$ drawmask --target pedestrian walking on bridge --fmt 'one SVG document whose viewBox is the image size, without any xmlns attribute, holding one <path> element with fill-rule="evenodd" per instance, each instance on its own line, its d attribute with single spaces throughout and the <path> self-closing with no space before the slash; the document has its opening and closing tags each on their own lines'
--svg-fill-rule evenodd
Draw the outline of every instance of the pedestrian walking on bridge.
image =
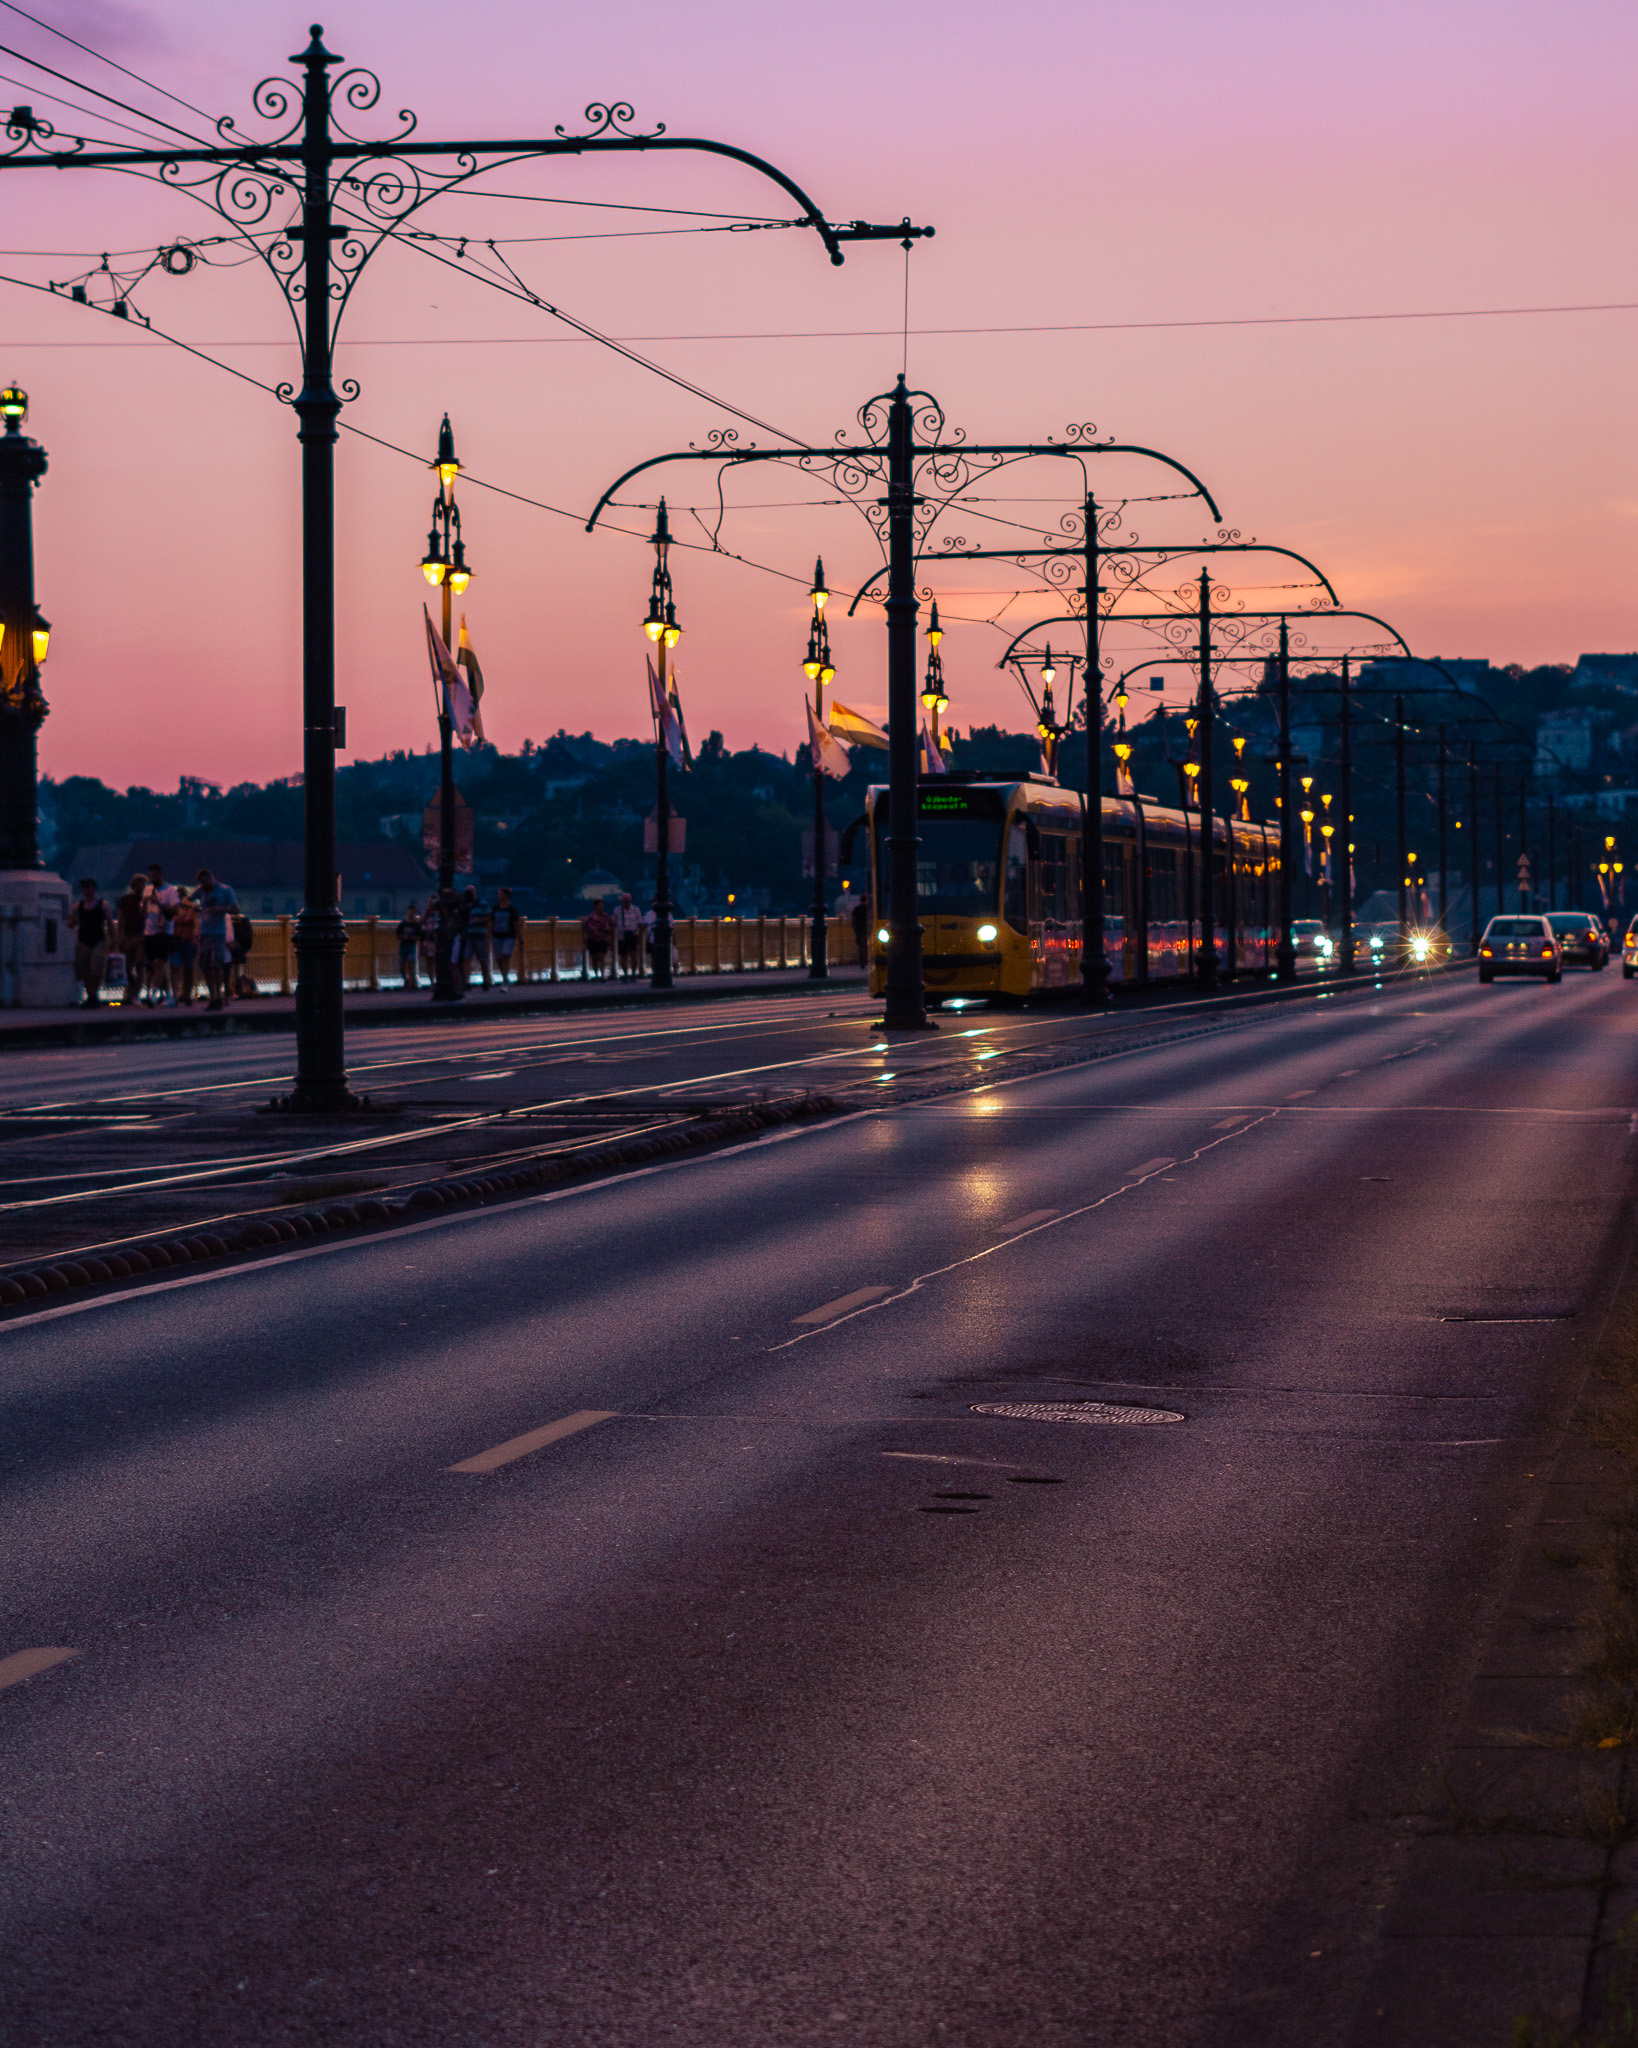
<svg viewBox="0 0 1638 2048">
<path fill-rule="evenodd" d="M 222 1010 L 231 999 L 233 939 L 230 924 L 238 908 L 236 893 L 228 885 L 217 882 L 209 869 L 198 870 L 195 901 L 199 915 L 199 960 L 205 974 L 211 1010 Z"/>
<path fill-rule="evenodd" d="M 75 977 L 84 988 L 86 1006 L 98 1006 L 110 937 L 114 928 L 112 914 L 106 902 L 98 896 L 94 877 L 80 880 L 80 899 L 71 906 L 68 915 L 69 926 L 75 933 Z"/>
<path fill-rule="evenodd" d="M 425 933 L 417 904 L 411 902 L 404 917 L 399 920 L 396 929 L 400 973 L 405 991 L 418 989 L 417 968 L 417 952 Z"/>
<path fill-rule="evenodd" d="M 643 916 L 636 908 L 629 893 L 624 893 L 616 910 L 613 921 L 617 946 L 618 972 L 625 977 L 638 977 L 642 970 L 642 957 L 645 928 Z"/>
</svg>

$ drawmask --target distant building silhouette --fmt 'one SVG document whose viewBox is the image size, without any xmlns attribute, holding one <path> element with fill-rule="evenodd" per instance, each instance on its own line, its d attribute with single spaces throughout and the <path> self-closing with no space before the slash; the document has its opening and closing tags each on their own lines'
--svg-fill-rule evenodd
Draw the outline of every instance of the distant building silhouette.
<svg viewBox="0 0 1638 2048">
<path fill-rule="evenodd" d="M 1428 660 L 1371 660 L 1360 665 L 1359 680 L 1362 687 L 1405 691 L 1455 688 L 1462 691 L 1483 692 L 1491 683 L 1492 665 L 1488 659 L 1441 657 Z"/>
<path fill-rule="evenodd" d="M 1544 713 L 1537 724 L 1535 774 L 1538 783 L 1560 784 L 1568 777 L 1583 777 L 1591 771 L 1593 754 L 1593 720 L 1586 711 L 1566 709 Z"/>
<path fill-rule="evenodd" d="M 1607 686 L 1638 696 L 1638 652 L 1617 654 L 1585 653 L 1579 657 L 1572 680 L 1572 687 Z"/>
</svg>

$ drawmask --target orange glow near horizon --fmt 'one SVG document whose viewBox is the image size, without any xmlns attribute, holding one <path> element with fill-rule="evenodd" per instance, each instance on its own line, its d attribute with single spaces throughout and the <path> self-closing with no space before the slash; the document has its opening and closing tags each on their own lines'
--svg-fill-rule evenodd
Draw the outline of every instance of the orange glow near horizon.
<svg viewBox="0 0 1638 2048">
<path fill-rule="evenodd" d="M 1060 438 L 1071 421 L 1175 455 L 1211 485 L 1229 526 L 1315 557 L 1350 605 L 1391 618 L 1418 652 L 1536 663 L 1638 647 L 1631 360 L 1638 311 L 1316 323 L 1308 316 L 1613 304 L 1626 296 L 1616 258 L 1635 196 L 1622 85 L 1638 56 L 1638 15 L 1611 5 L 1344 5 L 1319 19 L 1281 0 L 1254 0 L 1231 17 L 1191 0 L 1162 20 L 1046 0 L 1025 47 L 1009 51 L 974 3 L 832 12 L 834 47 L 874 51 L 840 96 L 791 91 L 811 67 L 804 24 L 719 12 L 708 27 L 644 0 L 560 20 L 511 0 L 480 0 L 452 40 L 441 8 L 358 0 L 325 40 L 382 77 L 382 108 L 416 107 L 426 137 L 549 134 L 593 99 L 630 98 L 641 126 L 719 137 L 771 158 L 837 219 L 913 217 L 939 230 L 910 257 L 909 374 L 974 441 Z M 337 453 L 338 697 L 348 705 L 352 759 L 430 742 L 422 579 L 432 454 L 447 409 L 460 447 L 464 536 L 482 571 L 466 607 L 486 677 L 485 726 L 502 747 L 588 727 L 604 738 L 647 731 L 646 678 L 628 626 L 648 597 L 653 498 L 670 500 L 690 731 L 788 752 L 805 738 L 800 670 L 815 555 L 825 557 L 834 657 L 863 709 L 886 698 L 880 611 L 847 608 L 879 563 L 866 522 L 825 481 L 760 464 L 729 476 L 722 548 L 710 552 L 716 489 L 703 463 L 642 478 L 606 534 L 582 531 L 597 494 L 631 464 L 728 427 L 766 447 L 773 438 L 407 244 L 374 257 L 346 309 L 336 371 L 363 387 L 342 420 L 410 454 L 344 432 Z M 301 766 L 299 460 L 293 416 L 266 391 L 83 306 L 9 286 L 2 372 L 22 385 L 51 468 L 36 497 L 36 589 L 54 625 L 42 768 L 116 783 L 265 780 Z M 835 270 L 808 231 L 691 232 L 684 216 L 594 212 L 546 197 L 789 218 L 789 199 L 741 167 L 684 154 L 517 165 L 419 216 L 441 232 L 498 238 L 531 290 L 780 429 L 824 442 L 898 371 L 906 262 L 895 243 L 853 245 Z M 103 0 L 57 16 L 70 30 L 194 103 L 251 125 L 249 89 L 305 40 L 304 16 Z M 5 172 L 12 248 L 88 255 L 0 258 L 5 276 L 59 282 L 114 251 L 209 235 L 221 224 L 184 194 L 96 173 Z M 299 375 L 287 311 L 260 263 L 148 276 L 133 300 L 157 325 L 267 386 Z M 952 722 L 1027 724 L 1016 682 L 994 666 L 1012 633 L 1063 608 L 1015 574 L 932 563 Z M 1009 468 L 935 529 L 986 547 L 1049 533 L 1079 502 L 1079 468 L 1062 461 Z M 1040 49 L 1062 75 L 1166 82 L 1163 91 L 1100 94 L 1096 120 L 1040 122 Z M 1213 529 L 1204 507 L 1172 501 L 1141 507 L 1143 537 L 1199 539 Z M 1171 491 L 1167 473 L 1126 460 L 1095 465 L 1100 497 Z M 18 22 L 18 45 L 89 79 L 91 62 Z M 1248 563 L 1234 580 L 1268 590 L 1289 576 Z M 937 50 L 937 91 L 905 93 Z M 1120 638 L 1119 668 L 1142 662 L 1149 642 Z M 107 132 L 45 101 L 64 130 Z"/>
</svg>

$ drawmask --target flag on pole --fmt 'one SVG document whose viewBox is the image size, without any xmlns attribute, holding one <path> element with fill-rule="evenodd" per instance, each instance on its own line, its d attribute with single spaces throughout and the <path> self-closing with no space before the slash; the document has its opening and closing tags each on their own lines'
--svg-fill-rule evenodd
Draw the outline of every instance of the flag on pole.
<svg viewBox="0 0 1638 2048">
<path fill-rule="evenodd" d="M 921 773 L 926 776 L 941 776 L 949 771 L 940 749 L 929 714 L 924 713 L 920 728 L 920 747 L 922 758 Z"/>
<path fill-rule="evenodd" d="M 463 614 L 459 630 L 459 641 L 456 664 L 463 671 L 465 686 L 471 701 L 471 715 L 465 727 L 459 730 L 463 745 L 470 746 L 484 742 L 485 738 L 482 721 L 480 703 L 484 688 L 484 681 L 480 665 L 469 639 L 466 622 Z"/>
<path fill-rule="evenodd" d="M 818 718 L 810 704 L 806 706 L 809 730 L 809 746 L 813 765 L 819 772 L 835 779 L 842 779 L 850 772 L 851 760 L 849 751 Z"/>
<path fill-rule="evenodd" d="M 477 729 L 475 701 L 460 667 L 456 664 L 424 604 L 423 609 L 435 685 L 441 692 L 441 703 L 463 745 L 471 747 L 474 733 L 481 738 L 481 730 Z"/>
<path fill-rule="evenodd" d="M 675 720 L 682 753 L 682 765 L 692 769 L 693 759 L 686 729 L 686 725 L 680 700 L 680 692 L 676 667 L 670 669 L 669 679 L 670 701 Z"/>
<path fill-rule="evenodd" d="M 672 761 L 680 770 L 684 765 L 684 742 L 680 718 L 669 695 L 662 687 L 652 659 L 648 657 L 648 670 L 652 712 L 655 719 L 658 733 Z"/>
<path fill-rule="evenodd" d="M 829 729 L 832 736 L 849 745 L 859 745 L 887 752 L 890 744 L 887 733 L 868 719 L 837 702 L 832 702 Z"/>
</svg>

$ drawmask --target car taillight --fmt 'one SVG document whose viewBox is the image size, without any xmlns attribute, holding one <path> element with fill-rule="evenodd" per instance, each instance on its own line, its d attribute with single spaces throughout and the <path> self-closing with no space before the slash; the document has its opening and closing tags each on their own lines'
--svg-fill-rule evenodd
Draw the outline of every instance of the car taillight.
<svg viewBox="0 0 1638 2048">
<path fill-rule="evenodd" d="M 1553 955 L 1553 950 L 1551 946 L 1544 946 L 1542 950 L 1542 957 L 1550 959 Z"/>
<path fill-rule="evenodd" d="M 1493 949 L 1490 947 L 1481 947 L 1481 957 L 1492 957 Z"/>
</svg>

